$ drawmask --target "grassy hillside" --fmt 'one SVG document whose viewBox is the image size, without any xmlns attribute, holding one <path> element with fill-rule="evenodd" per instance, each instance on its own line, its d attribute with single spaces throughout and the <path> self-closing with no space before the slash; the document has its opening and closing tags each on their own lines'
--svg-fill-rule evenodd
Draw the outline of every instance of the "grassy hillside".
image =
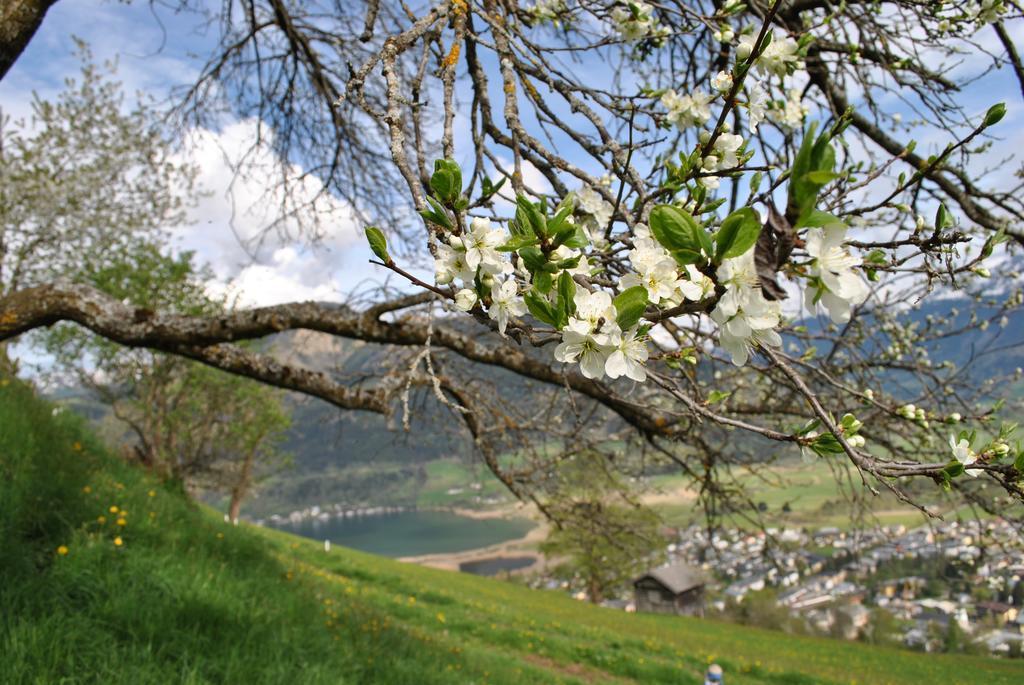
<svg viewBox="0 0 1024 685">
<path fill-rule="evenodd" d="M 580 683 L 698 683 L 703 666 L 712 658 L 725 666 L 729 684 L 892 683 L 1024 683 L 1023 663 L 964 657 L 918 655 L 820 639 L 798 638 L 716 622 L 628 614 L 586 606 L 557 593 L 534 591 L 503 582 L 406 565 L 338 548 L 326 553 L 319 544 L 267 530 L 231 527 L 107 454 L 73 414 L 56 415 L 23 385 L 0 381 L 0 683 Z"/>
</svg>

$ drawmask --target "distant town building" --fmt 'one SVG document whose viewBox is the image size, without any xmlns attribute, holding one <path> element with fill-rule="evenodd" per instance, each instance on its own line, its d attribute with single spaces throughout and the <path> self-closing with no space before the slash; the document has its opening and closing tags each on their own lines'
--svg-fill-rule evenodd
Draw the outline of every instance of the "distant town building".
<svg viewBox="0 0 1024 685">
<path fill-rule="evenodd" d="M 704 617 L 704 593 L 707 580 L 701 569 L 682 563 L 678 563 L 650 571 L 634 580 L 635 604 L 637 612 L 661 613 Z"/>
</svg>

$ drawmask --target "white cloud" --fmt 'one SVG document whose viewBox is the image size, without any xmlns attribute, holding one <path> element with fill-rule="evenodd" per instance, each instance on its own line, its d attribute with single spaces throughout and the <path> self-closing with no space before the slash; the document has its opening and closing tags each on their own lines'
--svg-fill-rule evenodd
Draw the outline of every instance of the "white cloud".
<svg viewBox="0 0 1024 685">
<path fill-rule="evenodd" d="M 197 129 L 187 133 L 184 155 L 199 167 L 198 184 L 206 193 L 192 213 L 193 224 L 174 230 L 176 248 L 194 251 L 215 272 L 210 287 L 211 293 L 232 295 L 243 305 L 262 305 L 301 300 L 339 300 L 361 280 L 374 274 L 365 262 L 368 257 L 357 218 L 350 205 L 324 192 L 321 182 L 293 164 L 286 167 L 293 191 L 287 199 L 281 185 L 280 162 L 266 146 L 253 150 L 258 124 L 254 119 L 227 124 L 219 131 Z M 281 208 L 300 206 L 300 210 L 280 221 Z M 320 221 L 315 242 L 310 240 L 315 219 Z M 235 174 L 235 168 L 245 158 L 245 174 Z M 271 134 L 265 128 L 261 134 L 265 143 L 269 143 Z"/>
</svg>

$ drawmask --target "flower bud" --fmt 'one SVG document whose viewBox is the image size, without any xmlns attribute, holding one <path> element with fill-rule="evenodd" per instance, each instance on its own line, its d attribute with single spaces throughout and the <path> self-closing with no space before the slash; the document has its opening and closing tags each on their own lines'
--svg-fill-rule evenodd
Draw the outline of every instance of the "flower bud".
<svg viewBox="0 0 1024 685">
<path fill-rule="evenodd" d="M 470 289 L 462 289 L 455 294 L 455 307 L 461 311 L 468 312 L 475 306 L 478 298 L 476 292 Z"/>
</svg>

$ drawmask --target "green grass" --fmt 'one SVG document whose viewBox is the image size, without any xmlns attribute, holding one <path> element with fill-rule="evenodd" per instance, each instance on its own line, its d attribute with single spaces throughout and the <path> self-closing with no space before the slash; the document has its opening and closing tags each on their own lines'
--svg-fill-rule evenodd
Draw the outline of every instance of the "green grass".
<svg viewBox="0 0 1024 685">
<path fill-rule="evenodd" d="M 733 684 L 890 683 L 1018 683 L 1024 681 L 1024 663 L 967 657 L 920 655 L 822 639 L 801 638 L 711 621 L 627 614 L 580 604 L 559 593 L 530 590 L 510 583 L 407 565 L 339 548 L 325 554 L 320 544 L 271 530 L 227 526 L 212 511 L 194 506 L 172 488 L 161 486 L 107 454 L 74 415 L 56 416 L 22 384 L 0 382 L 0 683 L 577 683 L 581 682 L 696 683 L 708 660 L 721 662 Z M 115 517 L 125 511 L 124 526 Z"/>
<path fill-rule="evenodd" d="M 477 508 L 482 506 L 475 501 L 476 496 L 482 499 L 493 498 L 508 499 L 508 492 L 490 472 L 475 472 L 460 459 L 443 459 L 425 463 L 425 469 L 427 477 L 417 495 L 417 506 L 424 508 L 435 507 L 456 507 Z M 480 491 L 469 488 L 472 483 L 479 483 L 481 487 Z M 450 489 L 462 489 L 459 494 L 448 494 Z"/>
</svg>

